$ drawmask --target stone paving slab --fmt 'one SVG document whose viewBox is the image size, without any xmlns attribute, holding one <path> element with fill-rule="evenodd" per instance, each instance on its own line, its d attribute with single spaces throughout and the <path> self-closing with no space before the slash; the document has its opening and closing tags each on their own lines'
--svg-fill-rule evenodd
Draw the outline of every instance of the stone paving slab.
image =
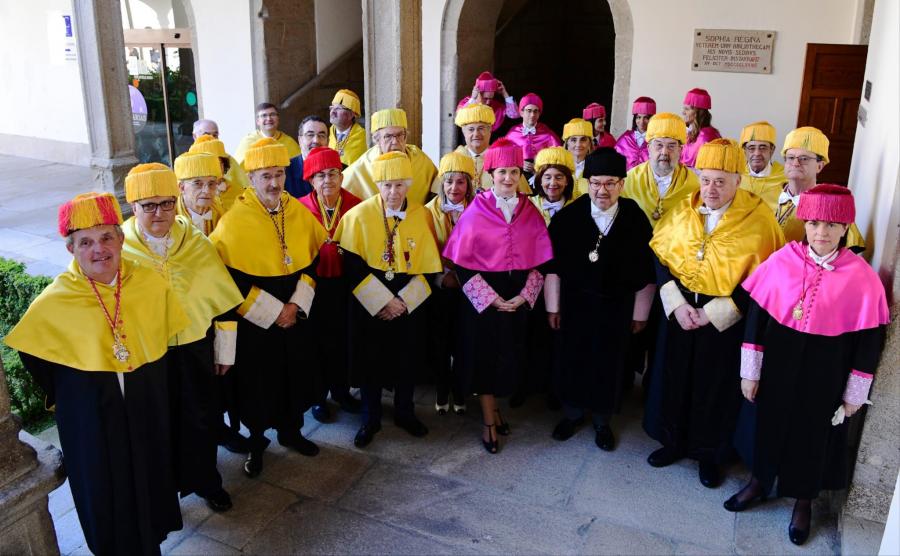
<svg viewBox="0 0 900 556">
<path fill-rule="evenodd" d="M 262 481 L 257 481 L 231 493 L 234 507 L 227 512 L 214 514 L 198 527 L 198 532 L 218 542 L 240 549 L 247 545 L 256 534 L 298 499 L 297 495 L 285 489 L 279 488 Z"/>
<path fill-rule="evenodd" d="M 736 514 L 736 520 L 734 541 L 735 549 L 738 554 L 840 554 L 840 543 L 835 516 L 828 511 L 827 503 L 821 497 L 813 505 L 811 529 L 810 537 L 804 545 L 799 547 L 791 543 L 788 537 L 788 529 L 794 505 L 794 499 L 778 498 Z"/>
</svg>

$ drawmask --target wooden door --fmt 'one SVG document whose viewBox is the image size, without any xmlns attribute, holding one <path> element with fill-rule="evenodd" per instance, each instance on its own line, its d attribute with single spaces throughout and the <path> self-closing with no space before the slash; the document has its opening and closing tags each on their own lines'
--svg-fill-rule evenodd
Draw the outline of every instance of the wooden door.
<svg viewBox="0 0 900 556">
<path fill-rule="evenodd" d="M 807 51 L 797 126 L 813 126 L 823 131 L 830 141 L 829 156 L 830 162 L 818 176 L 817 182 L 847 184 L 857 123 L 857 114 L 863 85 L 868 45 L 807 44 L 807 46 Z"/>
</svg>

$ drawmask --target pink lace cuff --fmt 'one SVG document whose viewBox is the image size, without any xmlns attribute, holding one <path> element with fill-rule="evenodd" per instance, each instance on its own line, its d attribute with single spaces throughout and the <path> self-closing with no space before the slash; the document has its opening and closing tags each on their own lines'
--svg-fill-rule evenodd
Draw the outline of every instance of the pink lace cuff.
<svg viewBox="0 0 900 556">
<path fill-rule="evenodd" d="M 499 296 L 483 278 L 477 274 L 462 286 L 462 290 L 478 313 L 482 313 Z"/>
<path fill-rule="evenodd" d="M 540 293 L 544 282 L 544 278 L 542 274 L 536 270 L 532 269 L 527 278 L 526 283 L 519 295 L 521 295 L 527 302 L 531 308 L 533 308 Z"/>
<path fill-rule="evenodd" d="M 741 359 L 740 374 L 741 378 L 756 381 L 760 380 L 762 363 L 763 361 L 764 347 L 760 345 L 748 343 L 743 343 L 741 349 Z"/>
<path fill-rule="evenodd" d="M 848 379 L 843 396 L 843 401 L 850 404 L 857 405 L 862 405 L 867 401 L 871 384 L 873 379 L 873 375 L 856 370 L 852 370 Z"/>
</svg>

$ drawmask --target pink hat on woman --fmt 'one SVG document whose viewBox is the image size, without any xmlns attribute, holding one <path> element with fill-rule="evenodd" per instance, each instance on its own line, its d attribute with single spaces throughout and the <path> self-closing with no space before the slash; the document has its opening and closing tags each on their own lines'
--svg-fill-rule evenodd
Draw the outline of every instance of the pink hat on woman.
<svg viewBox="0 0 900 556">
<path fill-rule="evenodd" d="M 820 184 L 801 194 L 796 216 L 800 220 L 809 221 L 811 220 L 849 224 L 855 221 L 855 203 L 852 193 L 847 187 L 833 184 Z"/>
<path fill-rule="evenodd" d="M 479 91 L 484 92 L 496 92 L 498 89 L 498 80 L 489 72 L 485 71 L 480 74 L 476 80 L 476 86 Z"/>
<path fill-rule="evenodd" d="M 539 109 L 539 110 L 543 111 L 543 103 L 541 98 L 537 94 L 533 93 L 528 93 L 521 98 L 518 106 L 520 111 L 524 109 L 527 105 L 536 105 Z"/>
<path fill-rule="evenodd" d="M 632 107 L 632 114 L 642 114 L 655 115 L 657 110 L 655 100 L 649 97 L 643 96 L 636 98 Z"/>
<path fill-rule="evenodd" d="M 597 118 L 606 118 L 606 110 L 604 106 L 597 103 L 592 103 L 583 109 L 583 119 L 592 121 Z"/>
<path fill-rule="evenodd" d="M 696 88 L 689 90 L 683 100 L 683 104 L 691 107 L 709 110 L 711 109 L 711 97 L 706 89 Z"/>
<path fill-rule="evenodd" d="M 490 172 L 497 168 L 517 167 L 522 168 L 524 164 L 524 158 L 522 148 L 506 138 L 501 138 L 492 144 L 487 150 L 484 156 L 484 172 Z"/>
</svg>

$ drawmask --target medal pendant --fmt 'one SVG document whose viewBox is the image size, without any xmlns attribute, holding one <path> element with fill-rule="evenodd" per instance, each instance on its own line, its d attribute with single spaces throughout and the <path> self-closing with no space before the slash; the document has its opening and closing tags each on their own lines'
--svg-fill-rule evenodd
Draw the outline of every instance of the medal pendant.
<svg viewBox="0 0 900 556">
<path fill-rule="evenodd" d="M 390 258 L 390 254 L 388 252 L 384 252 L 382 256 L 382 260 L 385 262 L 389 262 Z"/>
<path fill-rule="evenodd" d="M 598 250 L 593 250 L 588 254 L 588 258 L 590 262 L 597 262 L 599 259 L 599 255 L 597 251 Z"/>
<path fill-rule="evenodd" d="M 661 218 L 661 214 L 659 210 L 654 210 L 654 211 L 651 216 L 654 220 L 658 220 Z"/>
<path fill-rule="evenodd" d="M 113 345 L 113 354 L 116 359 L 121 362 L 124 362 L 128 360 L 130 356 L 130 353 L 124 344 L 120 341 L 116 341 Z"/>
<path fill-rule="evenodd" d="M 703 249 L 699 249 L 696 255 L 696 260 L 699 261 L 703 261 L 705 253 Z"/>
<path fill-rule="evenodd" d="M 798 301 L 797 305 L 793 308 L 792 312 L 792 316 L 794 320 L 801 320 L 803 317 L 802 299 L 801 301 Z"/>
<path fill-rule="evenodd" d="M 285 254 L 283 259 L 285 266 L 290 266 L 292 263 L 292 259 L 289 254 Z"/>
<path fill-rule="evenodd" d="M 385 274 L 385 279 L 388 281 L 392 281 L 394 277 L 394 273 L 393 270 L 387 270 Z"/>
</svg>

